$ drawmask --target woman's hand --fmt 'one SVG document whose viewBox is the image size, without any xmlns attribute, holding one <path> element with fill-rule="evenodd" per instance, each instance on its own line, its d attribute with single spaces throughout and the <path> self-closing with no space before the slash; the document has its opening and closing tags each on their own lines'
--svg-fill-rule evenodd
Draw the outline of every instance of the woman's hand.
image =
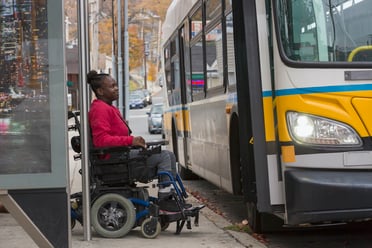
<svg viewBox="0 0 372 248">
<path fill-rule="evenodd" d="M 139 136 L 135 136 L 133 139 L 132 144 L 132 146 L 139 146 L 145 148 L 146 148 L 146 143 L 143 137 Z"/>
</svg>

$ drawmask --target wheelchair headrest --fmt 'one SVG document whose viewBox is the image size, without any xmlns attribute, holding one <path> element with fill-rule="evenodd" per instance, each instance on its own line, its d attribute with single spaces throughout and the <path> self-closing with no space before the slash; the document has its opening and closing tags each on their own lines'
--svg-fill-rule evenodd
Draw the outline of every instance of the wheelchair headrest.
<svg viewBox="0 0 372 248">
<path fill-rule="evenodd" d="M 71 145 L 73 150 L 77 153 L 81 153 L 81 147 L 80 136 L 73 136 L 71 139 Z"/>
</svg>

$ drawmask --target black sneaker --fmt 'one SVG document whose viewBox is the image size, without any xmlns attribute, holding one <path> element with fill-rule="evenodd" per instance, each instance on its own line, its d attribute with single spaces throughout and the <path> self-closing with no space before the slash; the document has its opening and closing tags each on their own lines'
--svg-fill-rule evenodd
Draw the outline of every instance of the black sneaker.
<svg viewBox="0 0 372 248">
<path fill-rule="evenodd" d="M 166 199 L 167 200 L 159 200 L 158 204 L 159 206 L 160 213 L 177 213 L 181 212 L 181 210 L 177 204 L 178 203 L 174 200 L 170 200 Z"/>
<path fill-rule="evenodd" d="M 167 212 L 167 213 L 171 212 L 173 213 L 177 213 L 181 212 L 181 210 L 180 208 L 181 207 L 183 210 L 187 210 L 192 208 L 193 207 L 192 204 L 184 203 L 180 203 L 180 205 L 181 206 L 179 207 L 176 201 L 177 200 L 169 199 L 167 200 L 160 200 L 158 203 L 160 211 Z"/>
<path fill-rule="evenodd" d="M 187 210 L 193 207 L 192 204 L 186 203 L 184 203 L 183 206 L 183 208 Z"/>
</svg>

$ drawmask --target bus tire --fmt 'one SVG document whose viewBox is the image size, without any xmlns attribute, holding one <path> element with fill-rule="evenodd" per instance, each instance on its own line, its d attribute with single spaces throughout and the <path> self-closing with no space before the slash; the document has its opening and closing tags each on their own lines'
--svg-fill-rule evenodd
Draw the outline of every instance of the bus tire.
<svg viewBox="0 0 372 248">
<path fill-rule="evenodd" d="M 278 217 L 271 214 L 265 213 L 261 213 L 258 211 L 256 203 L 250 202 L 248 204 L 247 202 L 248 218 L 248 223 L 253 232 L 258 233 L 277 231 L 283 230 L 283 224 L 284 224 L 283 220 Z"/>
<path fill-rule="evenodd" d="M 261 233 L 262 232 L 260 222 L 260 214 L 257 209 L 256 204 L 252 202 L 248 202 L 247 204 L 248 216 L 248 223 L 253 232 L 257 233 Z"/>
<path fill-rule="evenodd" d="M 240 159 L 240 149 L 239 136 L 240 138 L 239 131 L 239 120 L 237 115 L 233 114 L 231 119 L 230 122 L 229 140 L 230 154 L 230 161 L 231 177 L 233 193 L 235 195 L 241 195 L 243 194 L 241 166 Z"/>
</svg>

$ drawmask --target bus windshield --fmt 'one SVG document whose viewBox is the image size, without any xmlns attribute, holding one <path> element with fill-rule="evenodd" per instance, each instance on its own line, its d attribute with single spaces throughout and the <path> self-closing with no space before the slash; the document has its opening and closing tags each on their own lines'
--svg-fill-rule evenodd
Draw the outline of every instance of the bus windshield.
<svg viewBox="0 0 372 248">
<path fill-rule="evenodd" d="M 284 53 L 288 59 L 301 62 L 372 62 L 372 0 L 276 0 L 276 15 L 278 19 L 279 35 Z"/>
</svg>

